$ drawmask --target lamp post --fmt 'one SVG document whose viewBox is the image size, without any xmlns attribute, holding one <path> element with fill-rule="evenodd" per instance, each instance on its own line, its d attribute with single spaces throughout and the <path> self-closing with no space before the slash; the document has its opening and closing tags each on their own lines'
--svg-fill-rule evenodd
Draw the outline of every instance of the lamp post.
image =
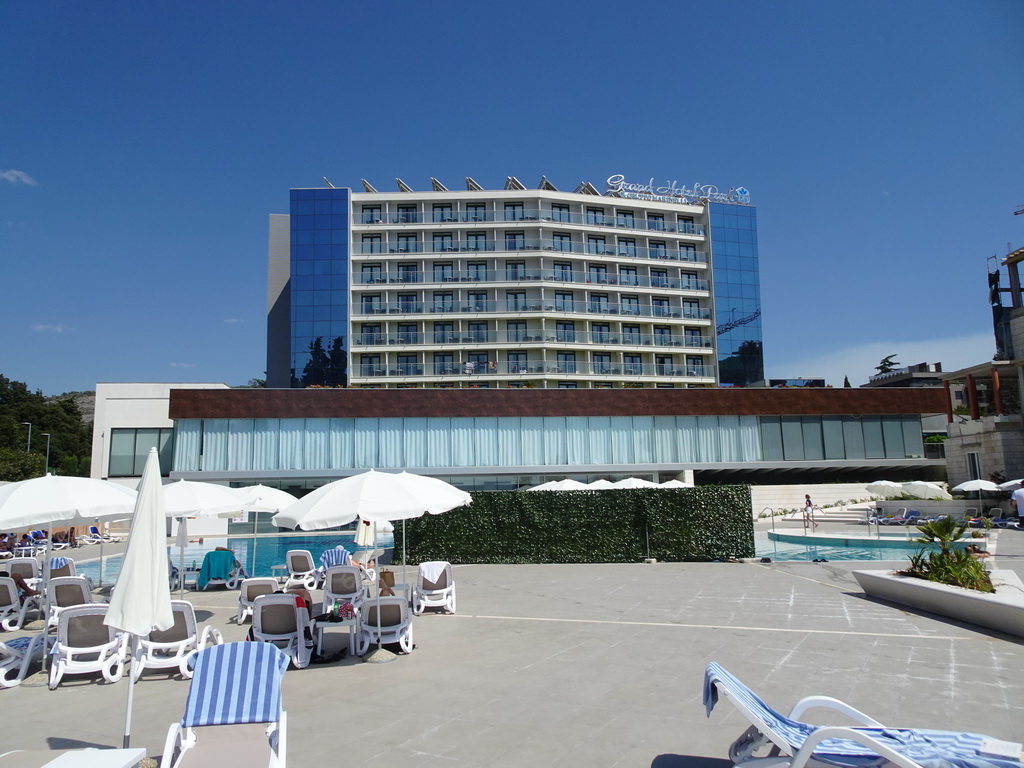
<svg viewBox="0 0 1024 768">
<path fill-rule="evenodd" d="M 20 424 L 28 426 L 28 436 L 26 452 L 31 452 L 31 444 L 32 424 L 28 422 L 23 422 Z"/>
<path fill-rule="evenodd" d="M 50 445 L 51 437 L 50 433 L 42 433 L 47 439 L 46 457 L 45 460 L 44 476 L 48 474 L 48 470 L 50 450 Z"/>
</svg>

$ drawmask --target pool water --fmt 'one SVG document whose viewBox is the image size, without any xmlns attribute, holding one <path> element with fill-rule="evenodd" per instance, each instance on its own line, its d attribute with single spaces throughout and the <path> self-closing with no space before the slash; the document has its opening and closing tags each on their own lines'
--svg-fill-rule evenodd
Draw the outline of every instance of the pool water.
<svg viewBox="0 0 1024 768">
<path fill-rule="evenodd" d="M 755 532 L 755 551 L 757 557 L 769 557 L 775 561 L 849 560 L 860 561 L 905 561 L 923 548 L 920 544 L 889 541 L 874 543 L 869 540 L 839 539 L 817 543 L 809 543 L 769 539 L 768 532 Z"/>
<path fill-rule="evenodd" d="M 259 537 L 255 540 L 251 537 L 206 537 L 203 544 L 191 543 L 184 550 L 184 561 L 186 568 L 201 565 L 206 553 L 220 546 L 226 546 L 234 551 L 236 556 L 250 576 L 271 576 L 271 566 L 286 563 L 286 551 L 294 549 L 309 550 L 317 564 L 323 551 L 341 544 L 351 552 L 356 551 L 353 534 L 330 533 L 323 535 Z M 107 585 L 115 582 L 124 556 L 119 554 L 106 557 L 103 563 L 102 584 Z M 90 577 L 94 584 L 100 584 L 100 560 L 81 562 L 76 559 L 76 573 Z M 387 563 L 394 545 L 393 535 L 386 534 L 378 538 L 378 548 L 385 549 L 385 555 L 380 558 L 382 563 Z M 175 546 L 168 546 L 168 555 L 176 568 L 180 565 L 180 549 Z M 98 549 L 93 551 L 98 555 Z"/>
</svg>

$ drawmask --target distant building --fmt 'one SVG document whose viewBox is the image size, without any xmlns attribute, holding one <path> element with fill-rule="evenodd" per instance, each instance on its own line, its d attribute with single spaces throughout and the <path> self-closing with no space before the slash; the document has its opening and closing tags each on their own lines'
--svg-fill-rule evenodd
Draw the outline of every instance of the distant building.
<svg viewBox="0 0 1024 768">
<path fill-rule="evenodd" d="M 870 376 L 868 383 L 860 385 L 864 387 L 935 387 L 943 385 L 940 376 L 942 372 L 941 363 L 920 363 L 915 365 L 906 366 L 886 373 L 881 373 Z"/>
</svg>

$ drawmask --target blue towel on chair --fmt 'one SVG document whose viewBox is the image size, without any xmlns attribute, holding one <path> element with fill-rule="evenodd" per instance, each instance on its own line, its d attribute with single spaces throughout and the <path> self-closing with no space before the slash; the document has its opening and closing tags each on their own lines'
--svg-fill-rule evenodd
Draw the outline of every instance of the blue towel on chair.
<svg viewBox="0 0 1024 768">
<path fill-rule="evenodd" d="M 198 589 L 203 590 L 211 580 L 219 580 L 226 581 L 230 579 L 236 561 L 233 552 L 224 550 L 214 550 L 205 555 L 197 581 Z"/>
<path fill-rule="evenodd" d="M 69 562 L 68 558 L 64 557 L 52 557 L 50 561 L 50 566 L 51 570 L 56 570 L 65 567 Z"/>
<path fill-rule="evenodd" d="M 324 551 L 320 557 L 321 563 L 324 570 L 336 566 L 350 564 L 350 553 L 341 545 L 336 546 L 338 547 Z"/>
</svg>

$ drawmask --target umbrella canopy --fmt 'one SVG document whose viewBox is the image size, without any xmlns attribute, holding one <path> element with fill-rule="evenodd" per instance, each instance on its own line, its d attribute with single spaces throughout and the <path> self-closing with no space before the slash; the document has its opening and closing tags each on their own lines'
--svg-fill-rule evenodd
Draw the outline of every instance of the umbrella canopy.
<svg viewBox="0 0 1024 768">
<path fill-rule="evenodd" d="M 915 496 L 924 499 L 930 499 L 949 500 L 953 498 L 945 489 L 935 484 L 921 481 L 906 482 L 902 486 L 904 493 L 911 496 Z"/>
<path fill-rule="evenodd" d="M 259 484 L 237 488 L 231 490 L 249 500 L 244 506 L 244 510 L 259 512 L 278 512 L 288 507 L 297 500 L 295 496 L 283 490 Z"/>
<path fill-rule="evenodd" d="M 178 480 L 163 486 L 163 499 L 166 517 L 204 517 L 231 516 L 241 511 L 248 502 L 253 500 L 252 495 L 240 493 L 235 489 L 212 483 Z"/>
<path fill-rule="evenodd" d="M 566 479 L 555 481 L 553 480 L 531 488 L 525 489 L 529 491 L 558 491 L 581 490 L 586 490 L 590 487 L 586 484 L 576 480 L 566 478 Z"/>
<path fill-rule="evenodd" d="M 298 528 L 302 530 L 320 530 L 347 524 L 358 518 L 369 521 L 397 520 L 421 516 L 425 513 L 437 514 L 471 503 L 471 496 L 441 480 L 405 472 L 394 474 L 371 470 L 365 473 L 331 482 L 317 489 L 273 517 L 272 522 L 279 527 Z"/>
<path fill-rule="evenodd" d="M 695 485 L 688 483 L 674 479 L 660 484 L 660 488 L 693 488 Z"/>
<path fill-rule="evenodd" d="M 955 492 L 973 492 L 990 491 L 997 492 L 1003 490 L 1000 486 L 993 482 L 987 480 L 977 479 L 964 482 L 954 486 L 951 490 Z"/>
<path fill-rule="evenodd" d="M 894 498 L 903 495 L 903 488 L 902 484 L 884 480 L 869 483 L 865 488 L 871 494 L 885 498 Z"/>
<path fill-rule="evenodd" d="M 602 478 L 594 481 L 586 485 L 586 489 L 595 490 L 614 489 L 616 486 L 608 480 Z"/>
<path fill-rule="evenodd" d="M 1024 479 L 1017 479 L 998 484 L 1000 489 L 1006 491 L 1015 491 L 1020 489 L 1024 484 Z"/>
<path fill-rule="evenodd" d="M 109 481 L 89 478 L 47 475 L 42 477 L 11 483 L 0 487 L 0 529 L 7 531 L 46 525 L 85 525 L 101 520 L 116 520 L 130 517 L 135 503 L 136 491 Z"/>
<path fill-rule="evenodd" d="M 660 484 L 634 477 L 630 477 L 616 482 L 611 485 L 615 488 L 621 489 L 642 488 L 659 488 L 664 487 Z"/>
</svg>

